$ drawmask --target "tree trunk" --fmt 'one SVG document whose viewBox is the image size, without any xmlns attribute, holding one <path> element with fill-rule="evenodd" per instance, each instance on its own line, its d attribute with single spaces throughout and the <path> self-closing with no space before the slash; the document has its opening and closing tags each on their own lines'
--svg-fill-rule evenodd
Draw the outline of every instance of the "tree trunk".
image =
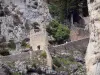
<svg viewBox="0 0 100 75">
<path fill-rule="evenodd" d="M 89 13 L 90 17 L 89 15 L 91 23 L 89 24 L 90 34 L 90 38 L 87 50 L 85 59 L 86 63 L 87 75 L 100 75 L 100 0 L 88 0 L 88 5 Z"/>
<path fill-rule="evenodd" d="M 71 26 L 74 26 L 73 19 L 73 14 L 71 14 Z"/>
</svg>

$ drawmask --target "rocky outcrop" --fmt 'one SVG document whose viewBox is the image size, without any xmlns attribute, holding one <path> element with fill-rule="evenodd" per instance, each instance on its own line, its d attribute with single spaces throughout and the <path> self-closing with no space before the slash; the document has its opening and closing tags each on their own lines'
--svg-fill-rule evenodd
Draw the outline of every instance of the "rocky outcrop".
<svg viewBox="0 0 100 75">
<path fill-rule="evenodd" d="M 45 35 L 44 32 L 45 31 L 44 28 L 49 22 L 51 18 L 51 16 L 50 16 L 48 8 L 46 4 L 43 0 L 2 0 L 4 1 L 0 0 L 0 29 L 1 33 L 0 34 L 5 37 L 7 42 L 9 42 L 9 40 L 14 40 L 15 43 L 19 43 L 26 38 L 30 38 L 30 42 L 31 40 L 30 45 L 33 47 L 31 48 L 37 49 L 35 48 L 34 48 L 34 44 L 32 43 L 36 43 L 35 44 L 39 42 L 33 42 L 34 40 L 32 39 L 38 38 L 34 36 L 36 35 L 35 34 L 38 29 L 40 30 L 40 34 L 42 34 L 38 36 L 38 37 L 42 37 L 40 38 L 42 39 L 46 37 L 41 38 Z M 38 24 L 39 24 L 39 27 L 35 26 Z M 44 42 L 43 40 L 42 42 Z"/>
<path fill-rule="evenodd" d="M 89 26 L 90 32 L 90 37 L 89 44 L 87 50 L 85 59 L 86 63 L 87 75 L 100 75 L 100 10 L 99 12 L 100 8 L 100 0 L 88 0 L 88 7 L 89 11 L 90 19 L 91 22 Z"/>
<path fill-rule="evenodd" d="M 18 74 L 23 74 L 27 75 L 31 74 L 35 75 L 33 74 L 37 75 L 44 74 L 44 75 L 48 74 L 53 75 L 51 74 L 55 75 L 54 74 L 56 75 L 57 72 L 50 69 L 50 67 L 45 63 L 47 63 L 46 56 L 45 58 L 43 54 L 42 53 L 44 52 L 40 51 L 34 51 L 36 52 L 31 52 L 32 54 L 32 58 L 30 61 L 30 52 L 23 52 L 19 54 L 7 56 L 4 56 L 0 57 L 0 62 L 1 60 L 0 65 L 0 74 L 5 75 L 7 75 L 8 75 L 9 74 L 7 72 L 7 74 L 6 74 L 5 70 L 8 69 L 9 73 L 10 73 L 12 73 L 10 74 L 9 75 L 11 75 L 12 74 L 14 75 L 17 73 Z M 2 67 L 3 65 L 3 69 Z"/>
<path fill-rule="evenodd" d="M 57 65 L 56 66 L 55 68 L 57 72 L 62 71 L 66 71 L 67 75 L 86 75 L 85 62 L 84 58 L 85 56 L 86 51 L 89 40 L 89 38 L 84 38 L 86 39 L 83 39 L 76 41 L 71 42 L 56 46 L 50 47 L 49 48 L 50 53 L 53 58 L 53 65 Z M 57 66 L 61 65 L 60 66 L 60 67 Z"/>
<path fill-rule="evenodd" d="M 1 36 L 5 37 L 7 43 L 10 43 L 8 42 L 13 41 L 13 45 L 15 42 L 16 46 L 16 50 L 14 53 L 12 50 L 12 54 L 15 55 L 20 53 L 19 49 L 20 50 L 22 49 L 21 46 L 22 43 L 24 42 L 22 41 L 28 38 L 30 40 L 26 43 L 30 44 L 29 47 L 33 47 L 31 48 L 35 51 L 39 50 L 47 50 L 47 49 L 48 45 L 47 33 L 46 32 L 45 28 L 47 24 L 48 24 L 51 19 L 51 16 L 50 16 L 48 7 L 45 1 L 43 0 L 0 0 L 0 32 Z M 50 66 L 51 61 L 50 54 L 46 51 L 47 53 L 47 59 L 50 61 L 46 62 L 49 63 Z M 30 58 L 33 59 L 31 54 L 32 50 L 28 56 L 30 55 Z M 11 57 L 12 59 L 10 60 L 15 60 L 13 59 L 15 58 Z M 16 59 L 19 59 L 19 57 L 16 57 Z M 22 57 L 25 55 L 21 56 Z M 25 57 L 26 59 L 26 56 Z M 49 56 L 48 55 L 49 54 Z"/>
</svg>

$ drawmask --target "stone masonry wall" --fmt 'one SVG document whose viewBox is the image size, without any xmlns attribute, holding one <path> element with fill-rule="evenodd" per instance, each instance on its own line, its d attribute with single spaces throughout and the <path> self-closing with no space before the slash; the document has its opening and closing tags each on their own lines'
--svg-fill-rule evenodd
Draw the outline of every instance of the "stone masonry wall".
<svg viewBox="0 0 100 75">
<path fill-rule="evenodd" d="M 50 47 L 49 46 L 49 50 L 52 56 L 53 55 L 58 55 L 56 56 L 61 55 L 65 54 L 65 56 L 68 52 L 73 51 L 71 52 L 78 51 L 79 51 L 83 53 L 84 55 L 85 53 L 88 45 L 89 39 L 90 38 L 86 38 L 84 39 L 72 42 L 71 42 L 64 44 L 56 46 Z M 84 57 L 83 56 L 83 58 L 84 58 Z"/>
</svg>

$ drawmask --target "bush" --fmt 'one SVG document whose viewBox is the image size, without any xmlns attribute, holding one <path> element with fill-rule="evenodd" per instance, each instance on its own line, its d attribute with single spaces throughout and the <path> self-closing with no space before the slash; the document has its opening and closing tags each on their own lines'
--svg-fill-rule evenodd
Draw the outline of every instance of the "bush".
<svg viewBox="0 0 100 75">
<path fill-rule="evenodd" d="M 5 49 L 4 50 L 0 50 L 0 55 L 5 56 L 10 55 L 9 51 Z"/>
<path fill-rule="evenodd" d="M 45 51 L 44 51 L 41 53 L 41 57 L 46 58 L 47 56 L 47 55 Z"/>
<path fill-rule="evenodd" d="M 21 44 L 21 46 L 26 47 L 27 46 L 26 41 L 23 40 Z"/>
<path fill-rule="evenodd" d="M 49 5 L 50 14 L 54 17 L 54 16 L 58 16 L 58 10 L 56 5 L 52 4 Z"/>
<path fill-rule="evenodd" d="M 37 66 L 35 62 L 34 64 L 33 62 L 32 67 L 37 68 Z"/>
<path fill-rule="evenodd" d="M 14 40 L 9 40 L 8 47 L 12 49 L 16 49 L 16 43 L 15 45 Z"/>
<path fill-rule="evenodd" d="M 53 64 L 58 67 L 61 67 L 61 65 L 59 61 L 58 62 L 57 58 L 53 58 Z"/>
<path fill-rule="evenodd" d="M 51 35 L 55 38 L 56 42 L 61 43 L 62 43 L 69 38 L 70 31 L 67 26 L 61 25 L 63 24 L 58 23 L 58 21 L 54 20 L 51 22 L 50 23 L 48 27 L 47 25 L 47 31 L 49 34 L 50 35 Z"/>
<path fill-rule="evenodd" d="M 33 25 L 39 25 L 38 22 L 34 22 Z"/>
<path fill-rule="evenodd" d="M 50 3 L 48 7 L 49 7 L 50 14 L 51 14 L 53 18 L 54 18 L 60 22 L 63 22 L 64 21 L 66 17 L 65 16 L 66 14 L 65 13 L 64 6 L 63 8 L 64 4 L 63 6 L 57 2 L 53 1 L 55 2 Z M 61 0 L 60 1 L 61 3 Z"/>
<path fill-rule="evenodd" d="M 49 10 L 51 15 L 60 22 L 65 22 L 63 21 L 67 19 L 70 20 L 70 17 L 72 13 L 78 12 L 78 14 L 82 13 L 82 10 L 84 7 L 82 7 L 82 5 L 84 2 L 84 0 L 49 0 Z M 85 7 L 85 8 L 86 8 L 87 7 Z"/>
<path fill-rule="evenodd" d="M 26 43 L 26 40 L 23 40 L 21 44 L 21 46 L 26 48 L 30 48 L 30 45 Z"/>
<path fill-rule="evenodd" d="M 15 72 L 11 73 L 11 75 L 22 75 L 22 73 L 18 72 Z"/>
</svg>

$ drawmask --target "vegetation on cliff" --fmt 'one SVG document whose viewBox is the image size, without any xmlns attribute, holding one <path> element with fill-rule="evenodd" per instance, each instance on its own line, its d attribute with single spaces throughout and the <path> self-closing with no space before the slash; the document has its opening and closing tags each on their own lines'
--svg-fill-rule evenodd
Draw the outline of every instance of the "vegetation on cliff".
<svg viewBox="0 0 100 75">
<path fill-rule="evenodd" d="M 58 21 L 62 23 L 65 23 L 63 22 L 67 19 L 70 20 L 72 13 L 73 15 L 76 14 L 74 15 L 78 14 L 76 15 L 83 14 L 81 15 L 86 16 L 88 15 L 88 11 L 87 8 L 88 10 L 86 0 L 50 0 L 52 1 L 48 0 L 48 6 L 51 14 L 53 18 L 54 18 Z M 85 12 L 85 15 L 84 14 Z"/>
<path fill-rule="evenodd" d="M 60 24 L 58 21 L 54 20 L 51 22 L 50 23 L 47 27 L 47 31 L 49 34 L 49 35 L 53 36 L 53 37 L 58 44 L 63 43 L 67 40 L 68 40 L 70 32 L 70 31 L 67 26 Z"/>
</svg>

